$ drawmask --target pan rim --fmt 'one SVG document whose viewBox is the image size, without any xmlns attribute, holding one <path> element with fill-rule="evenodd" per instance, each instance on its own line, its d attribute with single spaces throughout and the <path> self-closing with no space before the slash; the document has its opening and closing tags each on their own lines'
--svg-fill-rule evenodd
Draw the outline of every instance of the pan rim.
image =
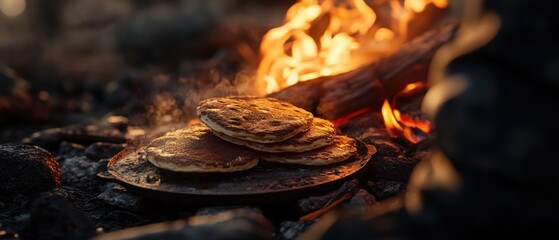
<svg viewBox="0 0 559 240">
<path fill-rule="evenodd" d="M 360 147 L 366 149 L 365 153 L 351 157 L 356 159 L 351 160 L 362 162 L 357 170 L 339 179 L 327 182 L 315 183 L 309 185 L 305 185 L 287 189 L 281 189 L 251 192 L 251 191 L 231 193 L 223 192 L 210 193 L 196 192 L 186 192 L 174 191 L 167 189 L 162 189 L 140 184 L 142 183 L 134 183 L 126 180 L 116 171 L 110 169 L 110 167 L 120 160 L 126 157 L 130 154 L 136 153 L 143 148 L 136 145 L 137 146 L 131 146 L 123 150 L 114 156 L 107 164 L 107 172 L 111 175 L 102 178 L 124 185 L 128 185 L 133 187 L 140 191 L 145 191 L 156 192 L 164 194 L 199 197 L 236 197 L 259 196 L 287 193 L 298 191 L 302 191 L 328 184 L 332 184 L 338 180 L 345 179 L 358 174 L 366 168 L 371 161 L 372 156 L 377 150 L 373 145 L 367 144 L 357 139 L 358 148 Z M 343 164 L 349 161 L 345 161 L 335 164 Z M 312 168 L 316 166 L 308 166 Z"/>
</svg>

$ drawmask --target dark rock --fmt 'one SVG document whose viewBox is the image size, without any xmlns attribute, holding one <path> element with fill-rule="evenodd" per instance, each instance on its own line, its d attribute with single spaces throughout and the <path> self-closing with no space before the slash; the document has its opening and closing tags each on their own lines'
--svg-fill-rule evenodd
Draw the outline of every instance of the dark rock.
<svg viewBox="0 0 559 240">
<path fill-rule="evenodd" d="M 85 150 L 85 155 L 89 158 L 95 160 L 106 158 L 111 158 L 119 152 L 123 150 L 126 146 L 124 144 L 120 144 L 104 143 L 99 142 L 89 145 Z"/>
<path fill-rule="evenodd" d="M 102 159 L 98 161 L 100 165 L 99 164 L 98 172 L 108 171 L 107 170 L 107 165 L 110 161 L 110 159 Z"/>
<path fill-rule="evenodd" d="M 89 238 L 95 235 L 95 226 L 80 212 L 73 207 L 67 200 L 60 196 L 52 195 L 46 195 L 36 200 L 31 211 L 30 217 L 25 227 L 21 233 L 21 237 L 24 239 L 82 239 Z"/>
<path fill-rule="evenodd" d="M 405 193 L 407 187 L 407 183 L 403 182 L 393 181 L 381 179 L 378 180 L 370 181 L 366 184 L 369 190 L 379 201 L 391 197 L 399 195 Z"/>
<path fill-rule="evenodd" d="M 99 188 L 101 182 L 96 178 L 96 174 L 100 171 L 101 163 L 89 160 L 86 156 L 80 156 L 82 157 L 67 158 L 62 164 L 62 183 L 65 185 L 76 187 L 80 189 L 94 190 Z"/>
<path fill-rule="evenodd" d="M 54 156 L 47 151 L 36 146 L 17 144 L 4 144 L 0 146 L 0 190 L 3 194 L 24 193 L 29 193 L 34 194 L 49 190 L 60 186 L 60 168 L 58 163 Z"/>
<path fill-rule="evenodd" d="M 134 194 L 130 193 L 120 185 L 113 183 L 108 183 L 104 188 L 106 189 L 95 198 L 99 200 L 108 205 L 128 210 L 133 211 L 137 211 L 140 207 L 141 202 L 142 198 Z"/>
<path fill-rule="evenodd" d="M 359 189 L 355 195 L 349 200 L 349 202 L 343 205 L 344 208 L 349 209 L 353 211 L 364 212 L 370 209 L 376 204 L 377 204 L 377 201 L 374 196 L 370 194 L 370 193 L 363 189 Z"/>
<path fill-rule="evenodd" d="M 314 223 L 316 222 L 314 221 L 285 221 L 281 223 L 280 222 L 280 227 L 278 237 L 277 235 L 276 239 L 285 240 L 295 239 L 310 226 Z"/>
<path fill-rule="evenodd" d="M 302 212 L 307 213 L 320 209 L 326 206 L 327 203 L 337 199 L 347 193 L 355 193 L 359 188 L 359 181 L 356 179 L 345 183 L 337 190 L 324 195 L 318 196 L 314 196 L 302 199 L 298 201 L 298 205 Z"/>
<path fill-rule="evenodd" d="M 57 159 L 61 160 L 64 159 L 71 157 L 80 156 L 84 154 L 85 148 L 84 146 L 79 144 L 63 141 L 62 141 L 59 148 L 58 152 Z"/>
<path fill-rule="evenodd" d="M 373 158 L 371 161 L 369 170 L 367 174 L 370 179 L 384 179 L 388 180 L 404 182 L 408 181 L 410 175 L 414 168 L 417 163 L 417 159 L 402 156 L 396 157 L 381 157 L 373 154 Z"/>
<path fill-rule="evenodd" d="M 118 143 L 122 143 L 126 142 L 124 134 L 118 130 L 109 126 L 97 125 L 79 125 L 63 128 L 56 128 L 48 129 L 33 133 L 30 137 L 23 139 L 23 143 L 28 143 L 40 146 L 45 148 L 54 150 L 58 149 L 62 141 L 66 141 L 86 145 L 97 142 Z"/>
<path fill-rule="evenodd" d="M 70 202 L 74 203 L 79 200 L 87 198 L 88 200 L 90 197 L 88 194 L 77 188 L 72 187 L 68 186 L 62 186 L 60 187 L 41 194 L 44 196 L 58 196 L 62 197 Z"/>
<path fill-rule="evenodd" d="M 166 222 L 148 225 L 143 227 L 123 230 L 99 236 L 96 240 L 119 239 L 141 239 L 145 240 L 156 239 L 227 239 L 231 240 L 240 239 L 272 239 L 272 226 L 269 220 L 261 214 L 255 212 L 242 209 L 221 212 L 216 214 L 194 216 L 188 219 L 188 221 L 181 220 L 173 222 Z"/>
<path fill-rule="evenodd" d="M 16 233 L 19 232 L 27 219 L 29 215 L 29 209 L 31 204 L 36 197 L 36 196 L 23 195 L 19 194 L 11 195 L 0 194 L 1 205 L 0 208 L 0 230 L 6 231 L 6 236 L 0 236 L 0 238 L 7 237 Z"/>
</svg>

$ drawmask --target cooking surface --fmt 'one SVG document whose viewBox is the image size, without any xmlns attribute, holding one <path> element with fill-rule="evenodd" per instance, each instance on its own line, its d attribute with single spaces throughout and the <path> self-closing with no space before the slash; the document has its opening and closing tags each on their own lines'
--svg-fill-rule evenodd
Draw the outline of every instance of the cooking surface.
<svg viewBox="0 0 559 240">
<path fill-rule="evenodd" d="M 108 165 L 108 171 L 116 181 L 122 183 L 133 191 L 135 190 L 159 198 L 156 193 L 170 194 L 176 196 L 194 196 L 212 198 L 218 198 L 223 196 L 248 197 L 257 195 L 268 197 L 272 194 L 280 194 L 292 191 L 306 190 L 300 194 L 311 195 L 315 193 L 310 189 L 318 189 L 322 190 L 337 186 L 340 180 L 352 177 L 366 166 L 376 149 L 359 141 L 358 146 L 358 155 L 341 163 L 318 167 L 298 165 L 278 164 L 262 161 L 256 167 L 249 170 L 233 173 L 189 174 L 169 172 L 158 168 L 150 164 L 145 158 L 142 148 L 127 150 L 113 158 Z"/>
</svg>

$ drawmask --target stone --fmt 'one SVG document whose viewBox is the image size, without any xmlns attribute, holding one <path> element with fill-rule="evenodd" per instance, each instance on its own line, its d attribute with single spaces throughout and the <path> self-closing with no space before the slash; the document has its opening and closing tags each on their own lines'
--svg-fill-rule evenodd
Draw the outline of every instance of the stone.
<svg viewBox="0 0 559 240">
<path fill-rule="evenodd" d="M 367 186 L 368 190 L 374 195 L 376 199 L 380 201 L 385 199 L 391 197 L 397 196 L 405 193 L 407 186 L 407 182 L 402 182 L 379 179 L 380 180 L 368 181 Z"/>
<path fill-rule="evenodd" d="M 349 209 L 353 211 L 364 212 L 371 209 L 376 203 L 377 205 L 377 201 L 374 196 L 370 194 L 370 193 L 363 189 L 359 189 L 353 197 L 346 203 L 342 205 L 345 209 Z"/>
<path fill-rule="evenodd" d="M 58 160 L 62 160 L 71 157 L 80 156 L 84 154 L 85 148 L 84 146 L 79 144 L 63 141 L 62 141 L 59 148 L 58 152 L 57 157 Z"/>
<path fill-rule="evenodd" d="M 96 174 L 101 171 L 102 167 L 101 163 L 89 160 L 86 156 L 80 156 L 66 159 L 62 164 L 62 183 L 65 185 L 76 187 L 80 189 L 94 190 L 100 187 L 99 181 L 96 177 Z"/>
<path fill-rule="evenodd" d="M 114 183 L 107 183 L 104 188 L 105 190 L 95 197 L 97 199 L 108 205 L 131 211 L 136 211 L 140 209 L 140 205 L 142 200 L 142 198 L 125 190 L 122 186 Z"/>
<path fill-rule="evenodd" d="M 92 237 L 95 235 L 95 226 L 79 211 L 74 208 L 74 206 L 61 196 L 53 195 L 45 195 L 35 201 L 26 225 L 21 233 L 21 237 L 24 239 L 84 239 Z"/>
<path fill-rule="evenodd" d="M 90 145 L 85 149 L 85 155 L 89 158 L 95 160 L 110 158 L 111 158 L 125 148 L 125 144 L 121 144 L 107 143 L 98 142 Z"/>
<path fill-rule="evenodd" d="M 97 142 L 118 143 L 125 143 L 126 141 L 124 134 L 117 129 L 106 125 L 99 124 L 97 125 L 78 125 L 61 128 L 55 128 L 47 129 L 33 133 L 32 135 L 22 140 L 25 143 L 37 145 L 50 150 L 58 150 L 62 141 L 65 141 L 87 145 Z"/>
<path fill-rule="evenodd" d="M 4 144 L 0 145 L 0 192 L 10 195 L 14 193 L 26 193 L 35 194 L 49 190 L 60 186 L 61 178 L 60 168 L 58 163 L 54 156 L 49 152 L 37 146 L 18 144 Z"/>
</svg>

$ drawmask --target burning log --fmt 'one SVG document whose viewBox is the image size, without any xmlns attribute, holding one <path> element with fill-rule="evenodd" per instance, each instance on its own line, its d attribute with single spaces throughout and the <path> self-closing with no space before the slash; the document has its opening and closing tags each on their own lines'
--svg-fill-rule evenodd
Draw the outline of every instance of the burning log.
<svg viewBox="0 0 559 240">
<path fill-rule="evenodd" d="M 317 116 L 328 119 L 337 119 L 364 108 L 380 109 L 384 99 L 391 98 L 408 84 L 415 82 L 425 82 L 427 79 L 428 67 L 435 52 L 438 48 L 452 40 L 459 26 L 459 23 L 451 23 L 425 33 L 405 45 L 395 53 L 388 57 L 350 72 L 338 75 L 319 78 L 311 81 L 301 82 L 268 95 L 268 96 L 288 101 L 313 113 Z"/>
</svg>

